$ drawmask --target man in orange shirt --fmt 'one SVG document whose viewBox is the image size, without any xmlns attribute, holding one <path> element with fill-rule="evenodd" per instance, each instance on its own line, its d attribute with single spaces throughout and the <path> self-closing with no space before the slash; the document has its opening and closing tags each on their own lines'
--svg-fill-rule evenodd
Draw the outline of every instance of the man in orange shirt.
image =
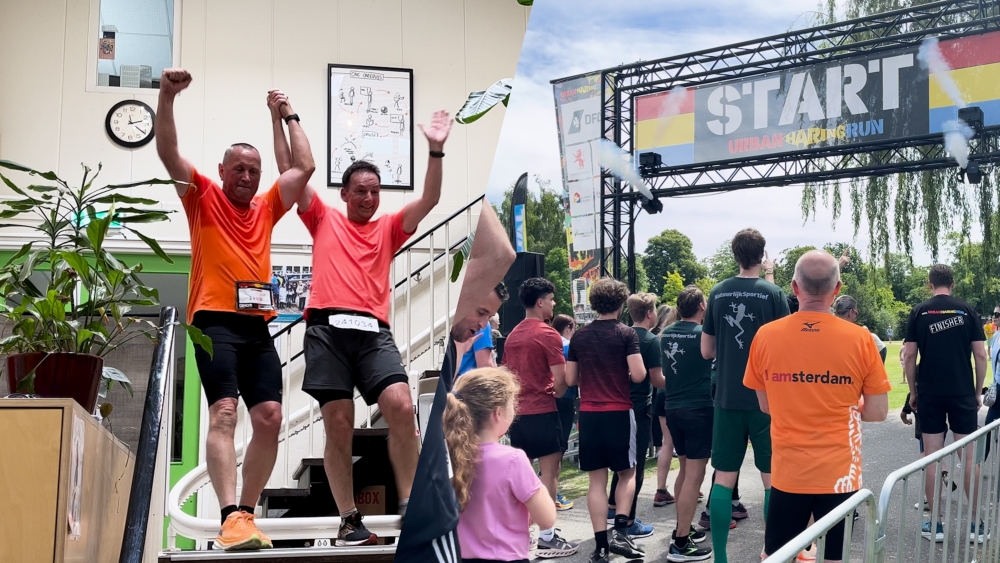
<svg viewBox="0 0 1000 563">
<path fill-rule="evenodd" d="M 443 149 L 453 121 L 447 111 L 437 111 L 428 127 L 420 126 L 430 150 L 423 192 L 399 211 L 374 218 L 380 203 L 381 177 L 379 167 L 365 160 L 354 161 L 343 173 L 340 197 L 346 204 L 347 214 L 328 204 L 308 185 L 298 201 L 298 214 L 314 239 L 312 288 L 305 314 L 307 327 L 304 341 L 305 369 L 303 389 L 319 402 L 326 432 L 324 465 L 341 519 L 336 546 L 374 545 L 378 538 L 366 528 L 354 503 L 352 448 L 354 428 L 354 388 L 358 389 L 368 406 L 377 404 L 389 428 L 389 456 L 392 463 L 399 497 L 399 514 L 405 514 L 420 453 L 408 378 L 389 325 L 391 287 L 390 270 L 394 256 L 440 199 Z M 285 170 L 291 163 L 281 121 L 272 105 L 274 143 L 279 171 Z"/>
<path fill-rule="evenodd" d="M 772 488 L 765 529 L 765 554 L 772 554 L 807 528 L 811 516 L 818 520 L 862 487 L 861 421 L 885 421 L 888 409 L 889 382 L 876 346 L 867 330 L 830 314 L 830 308 L 841 287 L 838 264 L 834 257 L 825 251 L 815 250 L 802 255 L 796 265 L 791 287 L 801 306 L 797 313 L 762 326 L 752 341 L 743 385 L 756 391 L 762 412 L 771 415 L 772 459 Z M 827 536 L 825 559 L 831 563 L 842 559 L 844 525 L 841 521 Z"/>
<path fill-rule="evenodd" d="M 276 458 L 281 420 L 281 365 L 266 323 L 276 315 L 270 258 L 270 245 L 273 226 L 299 198 L 315 167 L 308 141 L 284 94 L 276 90 L 269 93 L 269 103 L 279 109 L 291 132 L 292 164 L 266 193 L 257 196 L 261 172 L 261 157 L 256 149 L 242 142 L 228 147 L 218 168 L 222 188 L 200 173 L 179 153 L 173 111 L 174 98 L 191 83 L 191 75 L 183 69 L 165 69 L 162 74 L 155 124 L 157 152 L 171 178 L 182 183 L 176 186 L 188 219 L 191 238 L 192 260 L 187 320 L 212 339 L 214 352 L 211 356 L 199 347 L 195 350 L 199 373 L 209 405 L 209 427 L 206 449 L 208 472 L 220 504 L 223 524 L 215 546 L 229 550 L 271 548 L 271 541 L 256 528 L 253 514 L 260 494 L 270 476 Z M 240 501 L 236 503 L 236 460 L 234 437 L 237 420 L 237 400 L 242 395 L 249 412 L 254 435 L 246 449 L 243 466 L 243 485 Z"/>
</svg>

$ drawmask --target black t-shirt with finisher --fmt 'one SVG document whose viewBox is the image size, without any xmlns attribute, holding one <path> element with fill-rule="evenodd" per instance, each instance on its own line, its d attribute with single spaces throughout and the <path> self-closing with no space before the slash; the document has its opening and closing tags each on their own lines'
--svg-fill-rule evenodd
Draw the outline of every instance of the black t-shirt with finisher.
<svg viewBox="0 0 1000 563">
<path fill-rule="evenodd" d="M 917 383 L 920 395 L 950 396 L 973 395 L 977 393 L 971 360 L 972 342 L 985 341 L 985 334 L 974 308 L 967 303 L 949 295 L 938 295 L 917 305 L 911 312 L 907 326 L 906 341 L 917 343 L 920 359 L 917 374 Z"/>
<path fill-rule="evenodd" d="M 638 336 L 640 345 L 640 351 L 647 373 L 642 383 L 630 383 L 630 395 L 633 405 L 633 409 L 637 410 L 648 407 L 652 402 L 652 386 L 649 374 L 650 370 L 661 367 L 661 357 L 657 337 L 648 330 L 640 327 L 633 327 Z"/>
<path fill-rule="evenodd" d="M 739 410 L 760 410 L 756 392 L 742 385 L 749 354 L 750 344 L 758 329 L 765 324 L 789 314 L 788 304 L 783 292 L 778 286 L 759 278 L 747 278 L 733 277 L 719 283 L 710 292 L 702 333 L 716 337 L 717 375 L 715 403 L 717 407 Z"/>
<path fill-rule="evenodd" d="M 702 327 L 694 322 L 680 321 L 665 328 L 661 335 L 663 370 L 666 378 L 665 397 L 665 409 L 713 407 L 711 391 L 712 375 L 712 361 L 704 359 L 701 353 L 701 343 Z"/>
</svg>

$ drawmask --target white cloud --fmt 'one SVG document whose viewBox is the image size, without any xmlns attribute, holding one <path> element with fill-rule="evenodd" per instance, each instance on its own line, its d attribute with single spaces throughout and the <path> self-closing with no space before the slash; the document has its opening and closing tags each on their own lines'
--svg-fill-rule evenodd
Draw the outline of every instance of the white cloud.
<svg viewBox="0 0 1000 563">
<path fill-rule="evenodd" d="M 523 171 L 551 180 L 553 186 L 561 185 L 560 159 L 551 80 L 615 66 L 702 50 L 807 27 L 819 3 L 814 0 L 788 0 L 780 3 L 763 0 L 721 0 L 684 4 L 674 1 L 622 0 L 611 5 L 600 0 L 575 0 L 571 2 L 537 1 L 531 15 L 487 191 L 488 199 L 496 202 Z M 641 251 L 649 238 L 668 228 L 675 228 L 692 238 L 696 255 L 705 257 L 742 227 L 755 226 L 764 233 L 772 256 L 791 246 L 853 241 L 853 231 L 846 202 L 843 216 L 833 230 L 831 212 L 819 205 L 816 221 L 802 222 L 799 186 L 750 189 L 701 197 L 664 199 L 664 212 L 654 216 L 642 214 L 636 225 L 636 247 Z M 868 249 L 867 226 L 863 224 L 856 245 L 863 253 Z M 930 253 L 920 248 L 913 257 L 919 263 L 930 263 Z"/>
</svg>

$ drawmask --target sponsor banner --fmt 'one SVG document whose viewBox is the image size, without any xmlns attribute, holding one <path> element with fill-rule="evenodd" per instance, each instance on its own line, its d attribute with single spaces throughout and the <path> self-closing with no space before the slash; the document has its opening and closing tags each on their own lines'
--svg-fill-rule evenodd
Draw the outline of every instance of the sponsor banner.
<svg viewBox="0 0 1000 563">
<path fill-rule="evenodd" d="M 576 217 L 584 215 L 592 215 L 599 211 L 596 202 L 595 178 L 592 177 L 585 180 L 571 181 L 568 184 L 569 212 L 570 217 Z"/>
<path fill-rule="evenodd" d="M 943 90 L 940 79 L 920 66 L 917 46 L 780 71 L 710 85 L 675 90 L 640 97 L 635 100 L 635 145 L 637 153 L 658 152 L 666 165 L 673 166 L 729 160 L 844 145 L 862 145 L 876 141 L 907 138 L 941 132 L 946 121 L 957 118 L 957 104 Z M 966 104 L 983 108 L 986 125 L 1000 124 L 1000 31 L 939 42 L 941 54 L 952 70 L 947 73 L 955 83 Z"/>
<path fill-rule="evenodd" d="M 597 246 L 596 225 L 599 216 L 594 214 L 572 217 L 572 246 L 575 252 L 595 250 Z"/>
<path fill-rule="evenodd" d="M 600 175 L 600 170 L 593 161 L 593 154 L 591 141 L 574 145 L 566 146 L 565 169 L 566 178 L 570 181 L 584 179 L 589 179 Z"/>
<path fill-rule="evenodd" d="M 526 230 L 525 219 L 525 205 L 522 204 L 514 206 L 513 215 L 515 238 L 515 252 L 525 252 L 525 234 Z"/>
</svg>

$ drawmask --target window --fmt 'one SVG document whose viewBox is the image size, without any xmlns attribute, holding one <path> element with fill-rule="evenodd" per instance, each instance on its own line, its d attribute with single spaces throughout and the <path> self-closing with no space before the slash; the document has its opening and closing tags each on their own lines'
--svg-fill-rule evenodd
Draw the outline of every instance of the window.
<svg viewBox="0 0 1000 563">
<path fill-rule="evenodd" d="M 92 6 L 99 5 L 92 53 L 96 56 L 96 65 L 92 67 L 96 77 L 95 85 L 99 87 L 153 89 L 159 88 L 159 79 L 163 69 L 171 67 L 174 55 L 175 0 L 92 0 Z"/>
</svg>

